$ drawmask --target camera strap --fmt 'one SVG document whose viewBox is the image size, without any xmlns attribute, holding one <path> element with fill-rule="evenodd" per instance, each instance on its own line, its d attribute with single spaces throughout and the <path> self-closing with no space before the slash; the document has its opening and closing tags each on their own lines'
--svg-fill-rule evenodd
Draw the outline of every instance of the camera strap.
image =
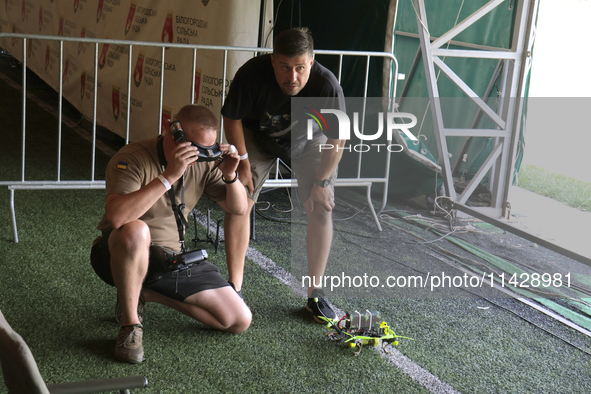
<svg viewBox="0 0 591 394">
<path fill-rule="evenodd" d="M 181 179 L 181 204 L 177 206 L 175 197 L 174 186 L 171 185 L 171 187 L 168 191 L 168 195 L 171 202 L 172 209 L 175 216 L 176 221 L 179 235 L 179 242 L 181 245 L 181 253 L 186 251 L 184 236 L 184 232 L 188 225 L 183 213 L 185 207 L 184 200 L 184 174 Z"/>
<path fill-rule="evenodd" d="M 186 249 L 184 236 L 185 230 L 188 226 L 188 224 L 183 213 L 185 207 L 184 200 L 184 173 L 181 179 L 181 204 L 177 206 L 175 193 L 173 184 L 168 191 L 168 195 L 171 202 L 171 205 L 176 222 L 179 235 L 179 242 L 181 245 L 181 252 L 186 252 Z M 163 140 L 161 137 L 158 141 L 157 147 L 158 149 L 158 156 L 162 171 L 166 169 L 167 162 L 163 150 Z"/>
</svg>

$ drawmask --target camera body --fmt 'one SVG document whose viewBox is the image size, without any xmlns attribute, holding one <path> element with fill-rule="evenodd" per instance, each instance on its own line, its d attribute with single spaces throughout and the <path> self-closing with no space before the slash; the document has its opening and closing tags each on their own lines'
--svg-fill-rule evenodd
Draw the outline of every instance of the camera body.
<svg viewBox="0 0 591 394">
<path fill-rule="evenodd" d="M 206 260 L 208 257 L 207 251 L 204 249 L 198 249 L 200 250 L 195 250 L 177 254 L 168 260 L 168 270 L 172 272 L 177 271 L 182 271 L 189 268 L 193 265 L 202 261 Z"/>
</svg>

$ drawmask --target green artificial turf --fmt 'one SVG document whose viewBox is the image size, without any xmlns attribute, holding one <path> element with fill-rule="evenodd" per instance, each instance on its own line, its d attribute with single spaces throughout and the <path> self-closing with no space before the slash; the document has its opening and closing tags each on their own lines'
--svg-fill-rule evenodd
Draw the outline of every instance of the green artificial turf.
<svg viewBox="0 0 591 394">
<path fill-rule="evenodd" d="M 114 342 L 118 327 L 114 320 L 115 290 L 96 277 L 89 263 L 89 245 L 97 234 L 94 227 L 100 217 L 103 199 L 103 191 L 26 191 L 17 196 L 20 242 L 16 245 L 9 241 L 10 230 L 7 211 L 1 212 L 4 250 L 0 269 L 1 309 L 15 330 L 20 333 L 30 346 L 46 382 L 53 383 L 140 374 L 148 376 L 150 387 L 141 392 L 150 393 L 234 392 L 346 392 L 373 391 L 424 392 L 422 388 L 374 352 L 368 351 L 356 358 L 345 348 L 327 340 L 325 327 L 311 321 L 309 314 L 303 310 L 304 299 L 292 296 L 291 291 L 250 261 L 246 267 L 245 299 L 253 312 L 253 323 L 247 333 L 232 335 L 214 331 L 177 312 L 156 304 L 148 304 L 144 316 L 146 362 L 140 366 L 123 364 L 113 360 Z M 216 254 L 208 247 L 215 263 L 225 272 L 223 250 Z M 20 214 L 44 205 L 52 208 L 37 211 L 35 215 Z M 7 190 L 1 190 L 1 197 L 7 197 Z"/>
</svg>

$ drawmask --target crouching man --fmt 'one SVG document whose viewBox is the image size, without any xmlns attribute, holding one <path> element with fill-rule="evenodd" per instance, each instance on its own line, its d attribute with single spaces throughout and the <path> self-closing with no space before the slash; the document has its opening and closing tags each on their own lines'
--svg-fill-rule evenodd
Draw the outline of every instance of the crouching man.
<svg viewBox="0 0 591 394">
<path fill-rule="evenodd" d="M 184 250 L 184 228 L 187 213 L 191 211 L 203 193 L 226 211 L 226 218 L 247 215 L 248 205 L 245 190 L 239 179 L 237 169 L 239 157 L 235 149 L 227 144 L 216 145 L 218 121 L 211 111 L 200 105 L 187 105 L 180 110 L 169 131 L 162 135 L 146 140 L 130 143 L 117 152 L 109 162 L 106 173 L 106 195 L 105 213 L 97 228 L 103 233 L 93 244 L 91 255 L 92 266 L 100 278 L 117 289 L 117 318 L 121 325 L 116 344 L 115 357 L 123 362 L 139 363 L 144 360 L 142 321 L 139 312 L 145 302 L 157 302 L 175 309 L 211 327 L 225 332 L 240 333 L 249 327 L 253 315 L 235 288 L 241 288 L 244 258 L 228 260 L 229 282 L 224 279 L 216 266 L 206 261 L 202 261 L 182 271 L 163 272 L 161 255 Z M 212 157 L 221 156 L 224 161 L 210 161 Z"/>
</svg>

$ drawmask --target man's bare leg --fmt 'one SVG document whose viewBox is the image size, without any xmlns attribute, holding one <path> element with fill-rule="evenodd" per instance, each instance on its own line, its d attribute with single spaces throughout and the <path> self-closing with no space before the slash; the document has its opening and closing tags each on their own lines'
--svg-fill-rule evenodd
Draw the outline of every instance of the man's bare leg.
<svg viewBox="0 0 591 394">
<path fill-rule="evenodd" d="M 138 302 L 143 282 L 147 272 L 149 260 L 149 256 L 150 234 L 148 226 L 142 221 L 137 220 L 126 224 L 120 228 L 112 231 L 109 240 L 109 248 L 111 255 L 111 269 L 117 292 L 121 308 L 122 316 L 122 326 L 134 325 L 140 323 L 137 311 Z"/>
<path fill-rule="evenodd" d="M 313 290 L 322 287 L 322 282 L 330 251 L 333 235 L 332 211 L 328 211 L 318 206 L 315 210 L 308 215 L 307 233 L 306 240 L 306 246 L 308 262 L 308 275 L 310 276 L 312 285 L 308 289 L 308 295 L 310 296 Z"/>
<path fill-rule="evenodd" d="M 173 308 L 190 317 L 218 330 L 231 333 L 239 333 L 245 331 L 249 326 L 252 319 L 252 315 L 249 309 L 244 302 L 231 287 L 227 286 L 221 288 L 202 291 L 189 297 L 183 302 L 169 298 L 150 289 L 144 288 L 142 292 L 146 302 L 156 302 Z"/>
<path fill-rule="evenodd" d="M 243 282 L 243 278 L 245 259 L 245 255 L 249 245 L 250 233 L 250 214 L 255 201 L 248 199 L 248 212 L 244 215 L 235 215 L 226 213 L 224 226 L 225 236 L 225 246 L 229 277 L 229 281 L 233 283 L 237 291 L 241 290 Z"/>
</svg>

